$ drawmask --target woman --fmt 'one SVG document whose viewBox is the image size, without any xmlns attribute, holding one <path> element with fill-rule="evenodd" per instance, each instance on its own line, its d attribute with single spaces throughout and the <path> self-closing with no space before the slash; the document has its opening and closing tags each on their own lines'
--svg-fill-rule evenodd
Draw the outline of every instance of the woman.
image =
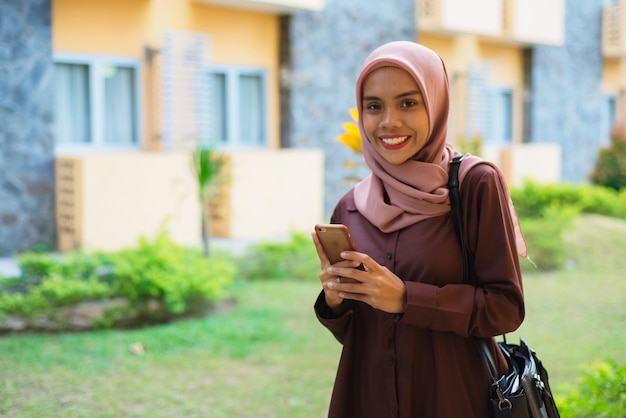
<svg viewBox="0 0 626 418">
<path fill-rule="evenodd" d="M 315 233 L 313 237 L 322 266 L 320 279 L 324 288 L 314 306 L 318 319 L 343 345 L 328 417 L 362 418 L 403 417 L 488 417 L 487 394 L 490 380 L 474 341 L 475 337 L 487 339 L 501 374 L 508 368 L 492 337 L 518 329 L 524 317 L 524 301 L 517 249 L 525 250 L 523 239 L 516 245 L 515 223 L 505 181 L 496 166 L 474 157 L 465 157 L 460 170 L 460 193 L 467 243 L 478 287 L 463 284 L 462 256 L 451 218 L 447 185 L 449 161 L 457 154 L 445 141 L 449 106 L 448 80 L 444 64 L 436 53 L 416 43 L 401 41 L 383 45 L 371 53 L 363 65 L 356 87 L 357 104 L 364 157 L 372 173 L 341 198 L 332 215 L 331 222 L 345 224 L 350 230 L 358 251 L 343 252 L 344 261 L 330 265 Z"/>
</svg>

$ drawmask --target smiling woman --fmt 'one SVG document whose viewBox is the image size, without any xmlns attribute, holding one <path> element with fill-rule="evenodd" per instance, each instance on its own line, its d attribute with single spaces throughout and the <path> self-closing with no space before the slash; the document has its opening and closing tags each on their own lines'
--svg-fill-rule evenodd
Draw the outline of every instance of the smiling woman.
<svg viewBox="0 0 626 418">
<path fill-rule="evenodd" d="M 411 158 L 425 145 L 429 132 L 429 122 L 428 115 L 423 98 L 414 79 L 405 71 L 396 67 L 385 66 L 374 70 L 365 80 L 363 84 L 363 108 L 362 121 L 369 142 L 386 161 L 394 165 L 399 165 Z"/>
<path fill-rule="evenodd" d="M 372 52 L 363 65 L 356 87 L 357 104 L 364 159 L 372 172 L 341 198 L 334 211 L 330 222 L 348 226 L 358 251 L 343 251 L 343 260 L 332 264 L 317 235 L 313 237 L 322 268 L 319 277 L 323 288 L 315 304 L 317 318 L 343 346 L 328 417 L 358 416 L 362 418 L 394 416 L 443 418 L 487 416 L 487 390 L 491 382 L 475 345 L 475 338 L 483 338 L 491 350 L 500 374 L 508 368 L 492 337 L 517 329 L 525 315 L 520 271 L 517 253 L 525 247 L 517 248 L 514 215 L 510 212 L 508 189 L 500 171 L 492 164 L 473 156 L 466 156 L 459 175 L 467 243 L 479 287 L 464 285 L 461 252 L 450 215 L 450 201 L 447 187 L 449 162 L 460 153 L 446 143 L 449 103 L 447 74 L 443 62 L 435 52 L 416 43 L 403 41 L 385 44 Z"/>
</svg>

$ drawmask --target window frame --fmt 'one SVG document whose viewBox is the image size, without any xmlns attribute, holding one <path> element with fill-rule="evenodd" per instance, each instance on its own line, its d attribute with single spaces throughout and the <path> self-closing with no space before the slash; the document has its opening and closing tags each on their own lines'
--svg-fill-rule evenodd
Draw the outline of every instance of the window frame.
<svg viewBox="0 0 626 418">
<path fill-rule="evenodd" d="M 617 120 L 618 96 L 614 94 L 603 94 L 603 100 L 601 118 L 601 146 L 608 146 L 612 140 L 612 131 Z"/>
<path fill-rule="evenodd" d="M 54 136 L 55 152 L 78 151 L 119 150 L 132 150 L 141 148 L 143 143 L 143 63 L 141 59 L 131 57 L 101 54 L 59 52 L 53 55 L 53 63 L 56 68 L 56 64 L 85 65 L 88 69 L 88 82 L 91 126 L 89 132 L 89 143 L 59 143 L 56 134 L 56 126 Z M 105 68 L 110 65 L 132 68 L 134 72 L 134 92 L 135 101 L 133 105 L 135 117 L 134 124 L 134 142 L 126 144 L 104 142 L 104 125 L 105 117 L 104 113 L 105 99 L 104 76 Z M 54 95 L 58 94 L 55 88 Z"/>
<path fill-rule="evenodd" d="M 509 145 L 513 143 L 514 131 L 515 97 L 515 89 L 509 86 L 491 85 L 489 89 L 490 110 L 489 113 L 491 116 L 488 120 L 488 129 L 489 135 L 484 138 L 484 143 L 490 145 Z M 503 103 L 501 99 L 506 95 L 509 97 L 509 110 L 499 105 Z M 504 119 L 498 121 L 498 116 L 502 116 Z M 504 132 L 505 128 L 510 132 Z"/>
<path fill-rule="evenodd" d="M 268 121 L 269 107 L 269 90 L 268 69 L 261 67 L 235 65 L 215 64 L 211 63 L 204 66 L 203 71 L 203 76 L 208 77 L 212 74 L 219 74 L 224 76 L 225 80 L 225 91 L 224 98 L 226 102 L 225 116 L 225 124 L 226 138 L 212 138 L 208 140 L 222 149 L 259 149 L 266 148 L 269 143 L 269 125 Z M 241 82 L 240 81 L 242 76 L 254 76 L 260 78 L 262 91 L 261 96 L 260 116 L 263 126 L 260 141 L 256 143 L 252 143 L 243 141 L 240 133 L 239 116 L 239 107 Z M 214 96 L 209 99 L 209 107 L 218 106 Z"/>
</svg>

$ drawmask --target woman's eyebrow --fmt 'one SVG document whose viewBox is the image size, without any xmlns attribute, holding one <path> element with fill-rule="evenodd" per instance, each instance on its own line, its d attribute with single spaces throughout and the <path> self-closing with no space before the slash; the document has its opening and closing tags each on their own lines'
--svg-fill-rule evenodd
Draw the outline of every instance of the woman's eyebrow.
<svg viewBox="0 0 626 418">
<path fill-rule="evenodd" d="M 418 90 L 414 90 L 412 91 L 404 92 L 399 94 L 394 98 L 397 99 L 405 97 L 417 95 L 421 96 L 421 92 Z M 376 96 L 364 96 L 361 101 L 380 100 L 380 98 Z"/>
<path fill-rule="evenodd" d="M 402 93 L 396 96 L 396 99 L 405 97 L 410 96 L 418 95 L 421 96 L 421 92 L 418 90 L 412 90 L 414 91 L 410 91 Z"/>
</svg>

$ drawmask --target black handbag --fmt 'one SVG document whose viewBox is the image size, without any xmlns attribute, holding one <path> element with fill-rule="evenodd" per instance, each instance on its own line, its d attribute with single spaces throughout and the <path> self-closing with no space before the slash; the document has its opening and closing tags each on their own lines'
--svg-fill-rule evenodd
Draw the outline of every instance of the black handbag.
<svg viewBox="0 0 626 418">
<path fill-rule="evenodd" d="M 498 377 L 494 361 L 484 339 L 475 338 L 476 345 L 492 381 L 488 393 L 489 410 L 491 418 L 561 418 L 552 396 L 548 378 L 548 373 L 543 364 L 534 352 L 521 337 L 519 344 L 508 343 L 503 335 L 503 340 L 496 343 L 507 361 L 509 369 L 508 373 Z M 470 274 L 470 261 L 465 241 L 458 187 L 459 186 L 458 175 L 459 168 L 464 156 L 460 155 L 452 159 L 450 165 L 448 186 L 450 195 L 451 211 L 456 232 L 462 251 L 465 283 L 475 285 Z"/>
</svg>

